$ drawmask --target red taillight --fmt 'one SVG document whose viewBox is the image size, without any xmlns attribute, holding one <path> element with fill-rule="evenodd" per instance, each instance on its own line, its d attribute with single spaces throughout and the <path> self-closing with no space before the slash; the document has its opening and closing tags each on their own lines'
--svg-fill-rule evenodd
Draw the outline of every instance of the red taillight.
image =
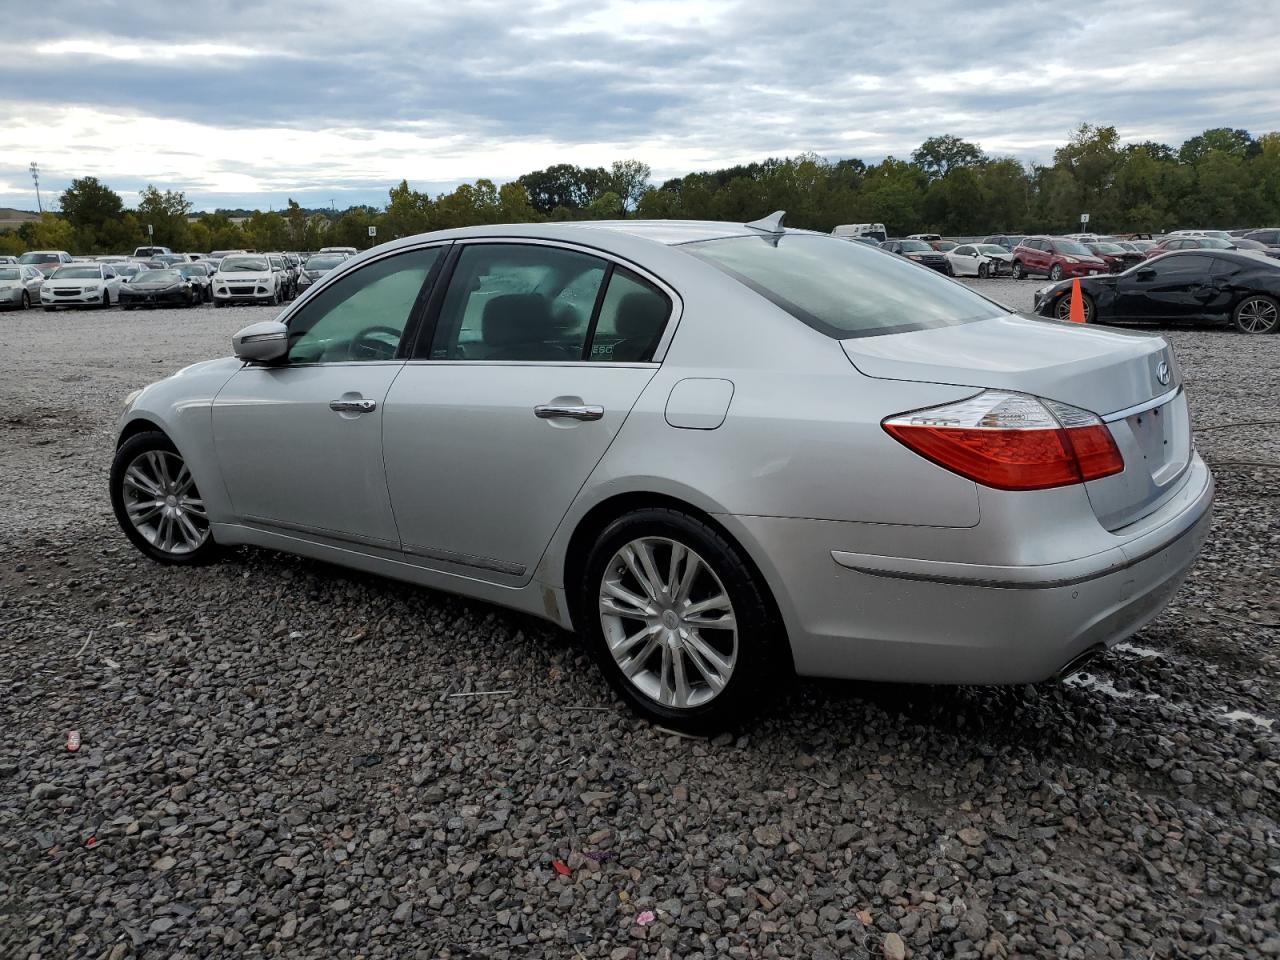
<svg viewBox="0 0 1280 960">
<path fill-rule="evenodd" d="M 1106 425 L 1092 413 L 1060 403 L 1021 394 L 991 390 L 960 402 L 887 419 L 882 425 L 889 434 L 920 455 L 952 471 L 990 487 L 1009 490 L 1034 490 L 1079 483 L 1123 471 L 1124 461 Z"/>
</svg>

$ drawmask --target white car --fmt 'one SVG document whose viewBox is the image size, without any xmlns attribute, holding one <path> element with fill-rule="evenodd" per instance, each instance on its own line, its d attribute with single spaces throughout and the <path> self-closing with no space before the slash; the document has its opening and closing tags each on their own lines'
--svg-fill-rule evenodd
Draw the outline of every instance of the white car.
<svg viewBox="0 0 1280 960">
<path fill-rule="evenodd" d="M 269 258 L 263 254 L 236 254 L 224 257 L 213 277 L 213 300 L 215 307 L 222 307 L 234 302 L 243 302 L 265 304 L 280 304 L 284 297 L 279 281 L 280 274 L 274 271 Z"/>
<path fill-rule="evenodd" d="M 988 243 L 960 245 L 944 254 L 954 276 L 973 276 L 985 278 L 989 276 L 1007 275 L 1012 272 L 1012 254 L 1001 245 Z"/>
<path fill-rule="evenodd" d="M 73 263 L 60 266 L 51 273 L 40 287 L 40 301 L 45 310 L 51 312 L 60 306 L 86 306 L 109 307 L 117 299 L 121 279 L 111 264 L 93 263 Z"/>
<path fill-rule="evenodd" d="M 320 249 L 319 253 L 337 253 L 344 254 L 349 257 L 354 257 L 358 252 L 355 247 L 347 246 L 327 246 Z"/>
<path fill-rule="evenodd" d="M 39 292 L 44 280 L 43 274 L 34 267 L 16 264 L 16 257 L 13 263 L 0 262 L 0 309 L 25 309 L 39 301 Z"/>
</svg>

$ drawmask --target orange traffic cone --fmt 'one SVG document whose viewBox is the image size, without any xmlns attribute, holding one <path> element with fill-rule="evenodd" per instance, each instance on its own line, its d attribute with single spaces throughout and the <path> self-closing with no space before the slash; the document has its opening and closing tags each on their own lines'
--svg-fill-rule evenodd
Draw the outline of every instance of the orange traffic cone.
<svg viewBox="0 0 1280 960">
<path fill-rule="evenodd" d="M 1069 318 L 1070 322 L 1082 324 L 1086 322 L 1083 299 L 1081 291 L 1079 278 L 1073 278 L 1070 304 L 1069 311 Z"/>
</svg>

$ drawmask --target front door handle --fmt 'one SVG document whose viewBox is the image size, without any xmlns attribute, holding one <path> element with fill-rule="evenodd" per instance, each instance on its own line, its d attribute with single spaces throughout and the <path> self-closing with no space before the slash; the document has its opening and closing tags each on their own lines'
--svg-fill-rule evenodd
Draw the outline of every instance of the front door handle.
<svg viewBox="0 0 1280 960">
<path fill-rule="evenodd" d="M 536 417 L 542 419 L 552 419 L 563 418 L 584 421 L 593 421 L 602 419 L 604 415 L 604 407 L 596 405 L 576 405 L 544 404 L 535 406 L 534 411 Z"/>
<path fill-rule="evenodd" d="M 343 399 L 330 401 L 329 407 L 332 411 L 346 413 L 366 413 L 374 411 L 378 405 L 374 399 Z"/>
</svg>

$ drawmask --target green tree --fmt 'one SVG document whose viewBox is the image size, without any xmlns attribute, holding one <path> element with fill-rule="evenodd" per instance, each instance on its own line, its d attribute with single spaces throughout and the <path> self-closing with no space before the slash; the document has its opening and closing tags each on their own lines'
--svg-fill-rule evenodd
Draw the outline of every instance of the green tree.
<svg viewBox="0 0 1280 960">
<path fill-rule="evenodd" d="M 553 165 L 545 169 L 531 172 L 520 177 L 518 181 L 527 191 L 532 205 L 538 212 L 550 215 L 558 206 L 570 211 L 582 210 L 597 196 L 605 190 L 610 176 L 603 168 L 584 168 L 565 163 Z"/>
<path fill-rule="evenodd" d="M 1222 127 L 1209 129 L 1198 135 L 1187 140 L 1179 150 L 1178 158 L 1182 163 L 1196 164 L 1212 150 L 1242 158 L 1256 156 L 1261 149 L 1247 130 Z"/>
<path fill-rule="evenodd" d="M 619 160 L 612 163 L 607 179 L 607 191 L 612 192 L 620 198 L 623 211 L 635 210 L 640 198 L 649 186 L 651 168 L 640 160 Z"/>
<path fill-rule="evenodd" d="M 99 229 L 109 222 L 119 218 L 123 211 L 123 203 L 119 195 L 92 176 L 74 179 L 68 188 L 61 193 L 60 204 L 62 214 L 74 227 Z"/>
<path fill-rule="evenodd" d="M 151 184 L 139 193 L 140 198 L 137 214 L 145 232 L 147 225 L 154 227 L 153 239 L 155 244 L 182 250 L 187 244 L 187 218 L 194 208 L 183 192 L 168 190 L 161 192 Z"/>
<path fill-rule="evenodd" d="M 912 154 L 911 161 L 923 170 L 929 180 L 941 179 L 951 170 L 960 167 L 971 167 L 979 165 L 985 158 L 980 147 L 953 135 L 948 134 L 928 138 Z"/>
<path fill-rule="evenodd" d="M 75 229 L 66 219 L 59 215 L 45 212 L 37 220 L 25 222 L 19 229 L 18 233 L 29 249 L 65 250 L 69 252 L 80 252 L 74 250 L 76 242 Z"/>
<path fill-rule="evenodd" d="M 290 247 L 291 232 L 289 223 L 283 215 L 275 211 L 265 213 L 258 211 L 251 215 L 242 227 L 248 245 L 253 249 L 261 251 L 279 251 Z"/>
</svg>

